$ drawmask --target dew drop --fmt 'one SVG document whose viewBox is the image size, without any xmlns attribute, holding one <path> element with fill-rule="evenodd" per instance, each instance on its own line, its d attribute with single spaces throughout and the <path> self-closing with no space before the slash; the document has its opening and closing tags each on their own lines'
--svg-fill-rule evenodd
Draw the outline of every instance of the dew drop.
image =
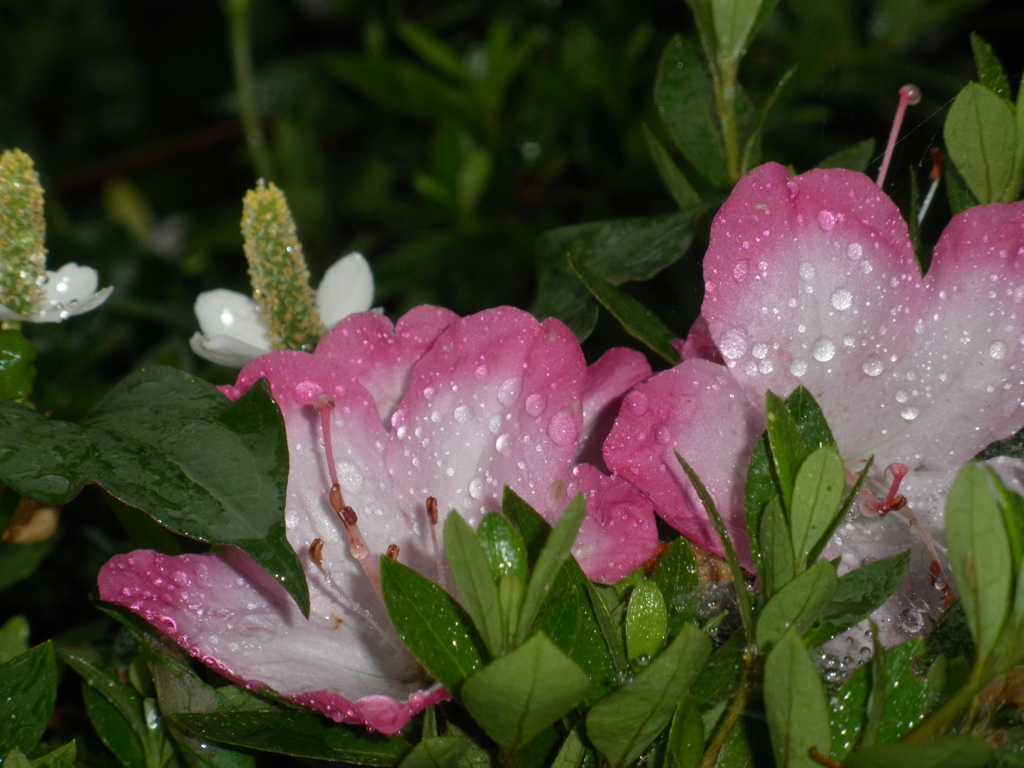
<svg viewBox="0 0 1024 768">
<path fill-rule="evenodd" d="M 472 418 L 472 411 L 470 407 L 465 405 L 461 405 L 456 407 L 453 413 L 455 421 L 460 424 L 465 424 Z"/>
<path fill-rule="evenodd" d="M 768 353 L 768 345 L 764 343 L 758 343 L 752 348 L 751 353 L 753 357 L 759 360 L 764 360 Z"/>
<path fill-rule="evenodd" d="M 487 377 L 489 370 L 487 365 L 481 362 L 476 368 L 474 374 L 477 380 L 481 381 Z"/>
<path fill-rule="evenodd" d="M 919 409 L 913 406 L 909 406 L 900 410 L 900 414 L 902 418 L 906 421 L 910 422 L 917 418 L 919 414 Z"/>
<path fill-rule="evenodd" d="M 908 393 L 904 390 L 899 390 L 894 395 L 895 399 L 898 403 L 903 404 L 908 401 Z"/>
<path fill-rule="evenodd" d="M 852 295 L 850 291 L 843 288 L 839 288 L 834 291 L 831 297 L 831 304 L 836 310 L 843 311 L 848 310 L 852 304 Z"/>
<path fill-rule="evenodd" d="M 669 445 L 671 442 L 671 434 L 667 427 L 661 425 L 656 428 L 655 433 L 655 441 L 661 445 Z"/>
<path fill-rule="evenodd" d="M 469 494 L 473 499 L 480 500 L 483 498 L 484 488 L 484 482 L 479 478 L 475 478 L 470 482 L 469 489 Z"/>
<path fill-rule="evenodd" d="M 724 358 L 728 360 L 736 360 L 742 357 L 746 353 L 747 347 L 747 342 L 745 334 L 740 329 L 733 329 L 726 332 L 721 339 L 719 344 L 719 348 Z"/>
<path fill-rule="evenodd" d="M 990 346 L 988 352 L 991 358 L 995 360 L 1001 360 L 1005 358 L 1007 351 L 1007 345 L 1001 341 L 995 341 Z"/>
<path fill-rule="evenodd" d="M 882 373 L 883 369 L 883 362 L 880 356 L 872 354 L 863 361 L 862 368 L 863 372 L 870 377 L 876 377 Z"/>
<path fill-rule="evenodd" d="M 816 272 L 814 265 L 808 262 L 802 262 L 799 267 L 799 274 L 802 279 L 809 282 L 815 278 Z"/>
<path fill-rule="evenodd" d="M 812 354 L 815 360 L 819 362 L 828 362 L 835 356 L 836 348 L 832 340 L 825 336 L 821 336 L 813 343 Z"/>
<path fill-rule="evenodd" d="M 578 433 L 575 421 L 569 411 L 563 409 L 555 414 L 551 419 L 548 425 L 547 432 L 550 439 L 558 446 L 563 447 L 567 446 L 576 441 L 578 437 Z"/>
<path fill-rule="evenodd" d="M 863 248 L 861 244 L 855 242 L 849 244 L 847 248 L 847 255 L 850 260 L 859 260 L 863 255 Z"/>
<path fill-rule="evenodd" d="M 828 232 L 834 229 L 836 222 L 836 218 L 835 214 L 827 210 L 823 210 L 818 213 L 817 218 L 818 225 L 823 231 Z"/>
<path fill-rule="evenodd" d="M 798 378 L 801 378 L 807 373 L 808 365 L 806 361 L 800 360 L 796 360 L 790 366 L 790 374 Z"/>
<path fill-rule="evenodd" d="M 543 411 L 546 405 L 546 396 L 537 393 L 535 393 L 528 396 L 526 400 L 526 409 L 528 414 L 533 417 L 539 416 Z"/>
<path fill-rule="evenodd" d="M 643 416 L 648 410 L 649 405 L 647 397 L 641 392 L 632 392 L 623 403 L 628 412 L 635 416 Z"/>
<path fill-rule="evenodd" d="M 495 443 L 495 448 L 499 453 L 507 455 L 511 449 L 511 438 L 509 434 L 505 433 L 498 437 Z"/>
<path fill-rule="evenodd" d="M 323 389 L 317 382 L 311 381 L 304 381 L 294 386 L 294 397 L 300 403 L 306 405 L 312 404 L 315 399 L 323 393 Z"/>
<path fill-rule="evenodd" d="M 520 381 L 515 378 L 507 378 L 500 386 L 498 390 L 497 396 L 500 403 L 505 406 L 510 406 L 519 395 L 520 387 Z"/>
<path fill-rule="evenodd" d="M 749 268 L 748 262 L 744 259 L 739 261 L 734 265 L 733 272 L 733 277 L 737 283 L 743 283 L 747 279 Z"/>
</svg>

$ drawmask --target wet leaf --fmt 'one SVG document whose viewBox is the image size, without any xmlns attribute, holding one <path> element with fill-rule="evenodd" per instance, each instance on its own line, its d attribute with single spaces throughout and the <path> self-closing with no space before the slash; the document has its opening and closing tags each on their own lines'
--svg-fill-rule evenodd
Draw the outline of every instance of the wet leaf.
<svg viewBox="0 0 1024 768">
<path fill-rule="evenodd" d="M 5 755 L 13 748 L 27 753 L 41 738 L 53 711 L 56 700 L 57 674 L 56 662 L 51 644 L 46 642 L 0 665 L 0 754 Z"/>
<path fill-rule="evenodd" d="M 764 682 L 764 701 L 774 754 L 779 768 L 821 768 L 810 756 L 812 748 L 827 756 L 831 747 L 831 733 L 824 687 L 814 663 L 795 628 L 784 634 L 769 654 L 765 663 Z"/>
<path fill-rule="evenodd" d="M 625 629 L 629 659 L 635 661 L 642 657 L 653 657 L 661 650 L 666 637 L 668 618 L 664 599 L 657 585 L 651 581 L 643 580 L 631 593 L 627 609 Z"/>
<path fill-rule="evenodd" d="M 486 766 L 490 764 L 489 755 L 469 739 L 463 736 L 424 738 L 401 762 L 401 768 L 475 768 L 482 765 Z"/>
<path fill-rule="evenodd" d="M 695 622 L 698 607 L 700 583 L 697 563 L 691 546 L 684 538 L 677 538 L 661 557 L 651 579 L 659 588 L 668 612 L 668 635 L 673 638 L 685 625 Z"/>
<path fill-rule="evenodd" d="M 1009 82 L 1004 69 L 992 46 L 976 32 L 972 32 L 970 36 L 970 42 L 980 84 L 1002 98 L 1009 100 L 1012 96 Z"/>
<path fill-rule="evenodd" d="M 983 768 L 990 765 L 994 755 L 993 749 L 987 745 L 983 739 L 976 737 L 942 737 L 929 742 L 881 745 L 855 752 L 844 761 L 844 768 Z"/>
<path fill-rule="evenodd" d="M 814 451 L 802 463 L 795 480 L 789 518 L 790 530 L 794 556 L 800 568 L 804 566 L 809 555 L 829 528 L 837 513 L 846 484 L 846 475 L 842 460 L 834 446 L 826 445 Z"/>
<path fill-rule="evenodd" d="M 955 98 L 947 116 L 944 128 L 944 137 L 950 155 L 974 196 L 983 204 L 1006 201 L 1018 191 L 1008 189 L 1014 171 L 1017 131 L 1014 114 L 1008 102 L 978 83 L 969 83 Z"/>
<path fill-rule="evenodd" d="M 590 685 L 589 679 L 582 669 L 542 634 L 536 634 L 517 649 L 496 659 L 465 680 L 460 695 L 467 710 L 490 737 L 502 747 L 511 750 L 519 748 L 572 709 L 585 697 Z"/>
<path fill-rule="evenodd" d="M 439 586 L 414 570 L 398 562 L 382 556 L 380 562 L 382 589 L 389 616 L 404 644 L 429 673 L 450 691 L 456 691 L 464 679 L 482 665 L 482 654 L 472 630 L 472 623 L 459 604 Z"/>
<path fill-rule="evenodd" d="M 592 707 L 586 718 L 587 733 L 591 741 L 614 768 L 632 763 L 670 722 L 681 699 L 706 664 L 710 655 L 711 645 L 709 638 L 694 626 L 687 625 L 662 653 L 657 656 L 630 681 Z"/>
<path fill-rule="evenodd" d="M 490 564 L 484 549 L 471 528 L 455 511 L 448 515 L 444 525 L 444 542 L 445 552 L 455 583 L 464 605 L 492 656 L 497 656 L 505 647 L 505 630 L 497 589 Z"/>
<path fill-rule="evenodd" d="M 0 398 L 19 401 L 31 396 L 36 373 L 35 361 L 37 357 L 35 348 L 19 330 L 3 329 L 0 333 Z"/>
<path fill-rule="evenodd" d="M 515 527 L 503 516 L 493 512 L 485 515 L 477 529 L 477 537 L 483 547 L 492 571 L 492 576 L 496 581 L 505 575 L 515 575 L 525 583 L 528 577 L 528 563 L 525 543 Z"/>
<path fill-rule="evenodd" d="M 835 594 L 838 583 L 834 564 L 823 559 L 778 590 L 762 609 L 757 619 L 756 636 L 758 646 L 763 650 L 769 648 L 791 627 L 802 634 L 814 623 Z"/>
</svg>

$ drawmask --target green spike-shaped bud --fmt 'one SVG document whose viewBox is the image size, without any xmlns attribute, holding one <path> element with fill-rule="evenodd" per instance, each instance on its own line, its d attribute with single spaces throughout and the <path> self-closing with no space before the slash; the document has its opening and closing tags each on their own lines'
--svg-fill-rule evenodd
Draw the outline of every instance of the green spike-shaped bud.
<svg viewBox="0 0 1024 768">
<path fill-rule="evenodd" d="M 295 224 L 283 193 L 272 183 L 260 181 L 257 188 L 248 192 L 243 201 L 242 231 L 253 295 L 268 331 L 268 336 L 273 349 L 294 349 L 311 350 L 326 332 L 316 307 L 315 293 L 310 286 L 309 273 L 297 235 Z"/>
<path fill-rule="evenodd" d="M 43 192 L 31 158 L 18 148 L 0 153 L 0 304 L 20 315 L 29 316 L 43 303 L 45 296 L 42 285 L 45 280 L 46 249 L 44 245 L 45 225 L 43 210 Z"/>
</svg>

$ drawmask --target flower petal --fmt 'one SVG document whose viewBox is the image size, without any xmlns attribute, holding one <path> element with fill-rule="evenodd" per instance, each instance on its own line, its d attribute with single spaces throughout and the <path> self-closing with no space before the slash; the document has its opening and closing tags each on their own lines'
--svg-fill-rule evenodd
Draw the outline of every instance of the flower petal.
<svg viewBox="0 0 1024 768">
<path fill-rule="evenodd" d="M 214 363 L 231 367 L 241 367 L 270 350 L 270 344 L 265 326 L 261 318 L 255 301 L 243 294 L 225 289 L 216 289 L 199 294 L 195 302 L 194 309 L 201 330 L 190 339 L 190 345 L 196 354 Z"/>
<path fill-rule="evenodd" d="M 339 721 L 362 724 L 392 732 L 400 729 L 411 716 L 437 698 L 437 691 L 423 677 L 415 660 L 403 650 L 395 635 L 391 652 L 381 653 L 381 637 L 359 620 L 337 614 L 322 604 L 315 604 L 308 622 L 285 591 L 244 554 L 230 548 L 218 555 L 183 555 L 172 557 L 145 550 L 117 556 L 101 568 L 98 580 L 100 599 L 128 608 L 174 639 L 182 648 L 225 677 L 255 689 L 266 685 L 287 698 L 314 706 Z M 381 696 L 395 700 L 387 717 L 382 717 Z"/>
<path fill-rule="evenodd" d="M 889 439 L 879 440 L 874 450 L 881 466 L 893 461 L 934 469 L 951 469 L 967 461 L 990 442 L 1007 437 L 1024 427 L 1024 260 L 1024 203 L 976 206 L 953 218 L 938 242 L 931 267 L 925 279 L 926 296 L 911 353 L 898 364 L 886 391 L 877 393 L 889 410 Z"/>
<path fill-rule="evenodd" d="M 843 170 L 812 171 L 790 180 L 784 167 L 770 163 L 756 169 L 742 179 L 715 219 L 705 263 L 707 291 L 702 311 L 719 350 L 737 379 L 758 394 L 770 389 L 783 398 L 799 384 L 806 386 L 824 410 L 839 444 L 855 455 L 876 443 L 890 415 L 877 407 L 878 378 L 911 348 L 923 290 L 905 223 L 896 207 L 865 175 Z"/>
<path fill-rule="evenodd" d="M 765 427 L 763 409 L 750 400 L 747 393 L 724 367 L 702 360 L 691 360 L 655 376 L 634 388 L 625 398 L 619 416 L 605 444 L 604 455 L 608 467 L 650 496 L 660 517 L 704 549 L 721 554 L 723 550 L 702 503 L 675 458 L 677 451 L 694 469 L 714 499 L 744 565 L 749 568 L 751 563 L 745 527 L 743 497 L 746 468 L 756 440 Z"/>
<path fill-rule="evenodd" d="M 359 313 L 345 318 L 318 344 L 316 355 L 343 367 L 351 377 L 359 381 L 376 400 L 381 420 L 388 423 L 398 403 L 408 389 L 413 365 L 429 348 L 441 333 L 458 318 L 456 314 L 440 307 L 420 306 L 411 310 L 394 324 L 387 318 L 375 313 Z"/>
<path fill-rule="evenodd" d="M 587 512 L 572 551 L 588 578 L 607 583 L 613 583 L 634 570 L 653 556 L 658 543 L 653 504 L 634 487 L 619 477 L 609 477 L 591 465 L 581 464 L 573 469 L 573 479 L 568 488 L 570 498 L 579 493 L 584 493 Z"/>
<path fill-rule="evenodd" d="M 365 258 L 359 252 L 353 252 L 341 258 L 328 268 L 317 290 L 316 305 L 323 323 L 329 330 L 348 315 L 369 310 L 373 303 L 374 283 L 372 272 Z"/>
<path fill-rule="evenodd" d="M 69 262 L 56 271 L 45 270 L 46 280 L 43 286 L 45 296 L 43 304 L 30 315 L 22 316 L 15 313 L 6 307 L 0 307 L 0 319 L 5 320 L 37 322 L 60 322 L 72 316 L 82 314 L 98 307 L 109 297 L 113 288 L 107 287 L 97 291 L 98 275 L 94 269 Z"/>
<path fill-rule="evenodd" d="M 693 324 L 685 340 L 674 340 L 673 345 L 683 360 L 696 359 L 703 359 L 723 365 L 726 364 L 712 338 L 710 329 L 704 315 L 699 315 Z"/>
<path fill-rule="evenodd" d="M 522 310 L 504 307 L 461 319 L 448 328 L 415 366 L 409 389 L 392 419 L 393 426 L 387 460 L 405 504 L 422 504 L 427 495 L 436 497 L 441 509 L 457 509 L 474 526 L 487 510 L 499 509 L 504 484 L 510 486 L 542 514 L 550 508 L 560 512 L 567 505 L 566 484 L 582 427 L 580 396 L 585 375 L 585 362 L 576 339 L 564 325 L 552 319 L 541 323 Z"/>
<path fill-rule="evenodd" d="M 646 357 L 636 351 L 623 348 L 612 348 L 587 368 L 582 399 L 583 417 L 583 427 L 577 461 L 584 462 L 603 468 L 602 445 L 617 415 L 623 395 L 633 386 L 651 375 L 651 369 Z"/>
</svg>

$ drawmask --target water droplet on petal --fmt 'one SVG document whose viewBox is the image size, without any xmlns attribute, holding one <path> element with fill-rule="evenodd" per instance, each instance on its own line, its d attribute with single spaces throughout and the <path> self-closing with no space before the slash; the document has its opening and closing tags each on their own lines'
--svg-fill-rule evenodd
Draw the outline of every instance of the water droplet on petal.
<svg viewBox="0 0 1024 768">
<path fill-rule="evenodd" d="M 908 393 L 904 390 L 898 390 L 894 396 L 896 401 L 902 404 L 908 402 Z"/>
<path fill-rule="evenodd" d="M 737 283 L 744 283 L 748 274 L 749 266 L 747 261 L 744 259 L 739 261 L 734 265 L 733 272 L 733 276 Z"/>
<path fill-rule="evenodd" d="M 802 262 L 799 267 L 799 274 L 802 279 L 809 282 L 815 278 L 816 272 L 814 265 L 808 262 Z"/>
<path fill-rule="evenodd" d="M 850 308 L 852 304 L 852 295 L 850 291 L 843 288 L 839 288 L 834 291 L 831 297 L 831 305 L 837 310 L 844 311 Z"/>
<path fill-rule="evenodd" d="M 835 356 L 836 348 L 832 340 L 825 336 L 820 336 L 814 343 L 812 350 L 812 354 L 815 360 L 819 362 L 828 362 Z"/>
<path fill-rule="evenodd" d="M 1007 351 L 1007 345 L 1001 341 L 995 341 L 990 346 L 988 351 L 991 358 L 997 360 L 1001 360 L 1005 358 Z"/>
<path fill-rule="evenodd" d="M 470 483 L 468 491 L 470 495 L 473 499 L 479 500 L 483 498 L 484 488 L 484 482 L 479 478 L 474 478 Z"/>
<path fill-rule="evenodd" d="M 863 248 L 861 244 L 855 242 L 849 244 L 847 248 L 847 257 L 852 260 L 857 260 L 861 258 L 863 254 Z"/>
<path fill-rule="evenodd" d="M 533 417 L 539 416 L 543 411 L 546 405 L 546 396 L 537 393 L 535 393 L 528 396 L 526 400 L 526 409 L 528 414 Z"/>
<path fill-rule="evenodd" d="M 807 373 L 808 365 L 806 361 L 798 360 L 792 363 L 790 367 L 790 372 L 794 377 L 801 378 Z"/>
<path fill-rule="evenodd" d="M 768 352 L 768 345 L 764 343 L 757 343 L 753 348 L 751 352 L 754 357 L 759 360 L 763 360 L 767 356 Z"/>
<path fill-rule="evenodd" d="M 549 437 L 557 446 L 564 447 L 569 445 L 577 440 L 578 434 L 575 421 L 568 410 L 561 410 L 555 414 L 549 422 L 547 432 Z"/>
<path fill-rule="evenodd" d="M 477 366 L 474 373 L 475 377 L 479 380 L 483 380 L 488 374 L 489 370 L 487 364 L 482 363 Z"/>
<path fill-rule="evenodd" d="M 497 396 L 500 403 L 505 406 L 510 406 L 518 396 L 520 389 L 520 381 L 515 378 L 507 378 L 499 387 Z"/>
<path fill-rule="evenodd" d="M 823 231 L 828 232 L 834 229 L 836 222 L 836 218 L 835 214 L 827 210 L 823 210 L 818 213 L 817 218 L 818 225 Z"/>
<path fill-rule="evenodd" d="M 747 347 L 747 342 L 745 334 L 740 329 L 733 329 L 726 332 L 722 337 L 719 343 L 719 348 L 724 358 L 728 360 L 736 360 L 742 357 L 746 353 Z"/>
<path fill-rule="evenodd" d="M 883 362 L 880 356 L 872 354 L 863 361 L 862 368 L 863 372 L 870 377 L 875 377 L 881 374 L 883 370 Z"/>
<path fill-rule="evenodd" d="M 465 405 L 461 405 L 456 407 L 453 414 L 455 421 L 461 424 L 464 424 L 468 422 L 472 416 L 472 411 L 470 407 Z"/>
<path fill-rule="evenodd" d="M 661 445 L 669 445 L 671 442 L 671 432 L 663 425 L 656 427 L 655 434 L 655 440 Z"/>
<path fill-rule="evenodd" d="M 627 397 L 624 402 L 625 409 L 634 416 L 643 416 L 647 411 L 649 406 L 647 397 L 641 392 L 632 392 Z"/>
<path fill-rule="evenodd" d="M 912 406 L 911 406 L 901 409 L 900 414 L 902 418 L 906 421 L 910 422 L 917 418 L 919 414 L 919 409 Z"/>
<path fill-rule="evenodd" d="M 495 447 L 498 452 L 504 454 L 508 454 L 511 448 L 511 438 L 509 434 L 505 433 L 498 437 L 495 443 Z"/>
</svg>

